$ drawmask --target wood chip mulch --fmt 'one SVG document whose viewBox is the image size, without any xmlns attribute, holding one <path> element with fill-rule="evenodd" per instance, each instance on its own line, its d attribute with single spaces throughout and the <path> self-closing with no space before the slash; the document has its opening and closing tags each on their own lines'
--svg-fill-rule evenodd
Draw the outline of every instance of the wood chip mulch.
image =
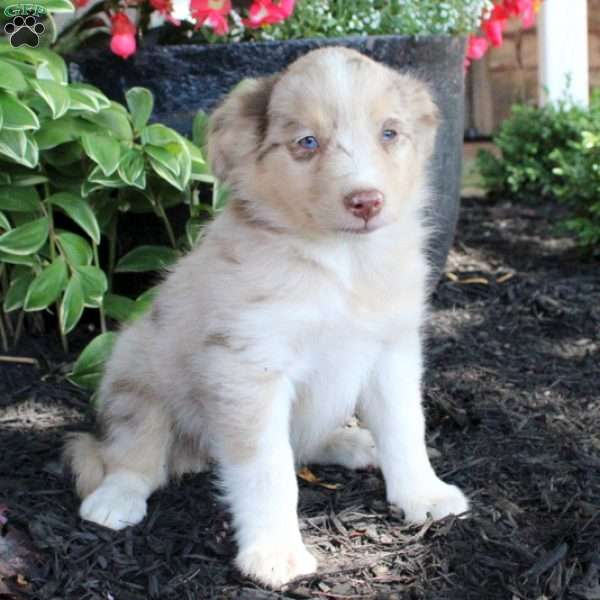
<svg viewBox="0 0 600 600">
<path fill-rule="evenodd" d="M 140 526 L 117 533 L 78 520 L 76 496 L 57 459 L 64 432 L 90 423 L 89 398 L 65 382 L 65 358 L 50 339 L 28 337 L 14 354 L 37 358 L 40 364 L 0 363 L 0 599 L 81 600 L 325 599 L 548 600 L 600 600 L 600 262 L 582 257 L 569 239 L 555 231 L 560 209 L 465 200 L 457 240 L 445 274 L 434 295 L 425 389 L 431 452 L 440 475 L 462 487 L 473 501 L 472 517 L 408 527 L 387 505 L 379 472 L 352 472 L 330 467 L 311 469 L 323 484 L 301 480 L 299 514 L 304 539 L 320 559 L 319 573 L 293 583 L 282 593 L 271 593 L 242 578 L 231 566 L 235 550 L 227 513 L 217 499 L 211 475 L 192 476 L 152 496 L 148 517 Z"/>
</svg>

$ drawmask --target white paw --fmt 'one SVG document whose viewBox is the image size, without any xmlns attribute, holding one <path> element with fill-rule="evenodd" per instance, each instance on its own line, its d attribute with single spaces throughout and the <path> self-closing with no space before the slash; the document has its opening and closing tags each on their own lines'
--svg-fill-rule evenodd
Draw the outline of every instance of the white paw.
<svg viewBox="0 0 600 600">
<path fill-rule="evenodd" d="M 134 487 L 128 487 L 110 482 L 106 481 L 83 501 L 80 508 L 80 514 L 81 518 L 115 530 L 119 530 L 138 523 L 142 521 L 146 514 L 146 495 Z"/>
<path fill-rule="evenodd" d="M 279 588 L 291 580 L 301 575 L 305 575 L 316 571 L 317 561 L 307 550 L 301 542 L 292 546 L 274 543 L 258 543 L 240 550 L 235 561 L 237 568 L 245 575 L 268 587 Z"/>
<path fill-rule="evenodd" d="M 451 514 L 458 515 L 466 512 L 469 508 L 469 502 L 458 487 L 444 483 L 440 480 L 437 480 L 430 485 L 418 491 L 414 490 L 411 495 L 402 496 L 396 499 L 390 499 L 390 502 L 403 510 L 407 522 L 421 523 L 425 521 L 429 515 L 435 520 L 441 519 Z"/>
<path fill-rule="evenodd" d="M 347 427 L 334 433 L 331 437 L 319 458 L 319 462 L 323 464 L 336 464 L 351 469 L 362 469 L 378 465 L 376 450 L 374 441 L 370 432 L 366 429 L 358 427 Z"/>
</svg>

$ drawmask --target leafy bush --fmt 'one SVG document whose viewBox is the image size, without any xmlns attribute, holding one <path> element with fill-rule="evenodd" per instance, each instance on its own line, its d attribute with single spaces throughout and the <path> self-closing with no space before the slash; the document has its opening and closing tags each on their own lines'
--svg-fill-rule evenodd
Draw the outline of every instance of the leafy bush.
<svg viewBox="0 0 600 600">
<path fill-rule="evenodd" d="M 556 196 L 571 207 L 573 211 L 573 216 L 565 221 L 565 226 L 576 234 L 581 245 L 596 251 L 600 250 L 600 118 L 596 116 L 594 126 L 582 131 L 578 140 L 570 144 L 567 153 L 557 150 L 552 153 L 553 158 L 557 166 L 552 170 L 560 182 L 555 189 Z"/>
<path fill-rule="evenodd" d="M 225 200 L 224 190 L 218 188 L 200 151 L 206 117 L 200 112 L 194 124 L 195 144 L 161 124 L 147 124 L 154 104 L 150 91 L 136 87 L 127 92 L 128 110 L 88 84 L 68 84 L 65 64 L 57 54 L 44 49 L 15 48 L 0 42 L 0 244 L 0 294 L 4 314 L 0 316 L 0 329 L 5 347 L 8 339 L 5 325 L 13 324 L 9 314 L 18 311 L 16 338 L 25 312 L 55 311 L 63 341 L 80 320 L 85 308 L 98 311 L 103 333 L 107 316 L 122 322 L 137 317 L 149 306 L 151 290 L 134 299 L 112 293 L 113 273 L 156 271 L 173 262 L 184 251 L 194 244 L 206 214 L 218 210 Z M 119 215 L 124 212 L 153 213 L 164 224 L 171 246 L 147 245 L 135 248 L 122 257 L 117 255 L 116 231 Z M 185 233 L 177 239 L 165 209 L 178 204 L 186 205 L 189 212 Z M 200 202 L 199 184 L 213 185 L 213 203 L 209 207 Z M 83 365 L 81 383 L 93 379 L 94 370 L 87 367 L 99 358 L 93 354 Z M 100 245 L 107 245 L 108 264 L 100 264 Z M 99 340 L 94 347 L 101 348 L 107 342 Z"/>
<path fill-rule="evenodd" d="M 479 151 L 478 166 L 486 191 L 492 196 L 509 196 L 519 200 L 557 199 L 567 204 L 572 210 L 572 217 L 566 221 L 567 227 L 576 233 L 581 244 L 585 246 L 599 245 L 600 236 L 600 92 L 593 94 L 589 109 L 573 106 L 567 102 L 541 107 L 518 105 L 513 108 L 510 118 L 504 121 L 493 141 L 501 153 L 498 157 L 487 151 Z"/>
<path fill-rule="evenodd" d="M 357 35 L 404 34 L 405 35 L 456 35 L 469 33 L 477 30 L 483 16 L 492 6 L 491 0 L 300 0 L 297 4 L 293 16 L 285 22 L 263 31 L 260 35 L 262 39 L 291 39 L 309 37 L 335 37 Z"/>
</svg>

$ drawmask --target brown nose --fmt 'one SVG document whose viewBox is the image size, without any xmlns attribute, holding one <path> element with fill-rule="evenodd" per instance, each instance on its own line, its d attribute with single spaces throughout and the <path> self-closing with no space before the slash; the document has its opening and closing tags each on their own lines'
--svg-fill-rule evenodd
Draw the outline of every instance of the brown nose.
<svg viewBox="0 0 600 600">
<path fill-rule="evenodd" d="M 358 218 L 364 219 L 365 223 L 381 212 L 384 199 L 383 193 L 375 189 L 363 190 L 353 192 L 347 195 L 344 199 L 344 204 L 348 211 Z"/>
</svg>

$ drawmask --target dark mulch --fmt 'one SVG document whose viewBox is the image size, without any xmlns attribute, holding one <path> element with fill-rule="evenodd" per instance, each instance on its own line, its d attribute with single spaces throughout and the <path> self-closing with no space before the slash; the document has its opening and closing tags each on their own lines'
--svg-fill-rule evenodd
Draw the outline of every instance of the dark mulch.
<svg viewBox="0 0 600 600">
<path fill-rule="evenodd" d="M 446 276 L 435 293 L 426 393 L 432 450 L 440 475 L 462 486 L 473 500 L 473 517 L 410 528 L 386 506 L 380 473 L 355 473 L 333 468 L 314 469 L 324 483 L 338 484 L 335 490 L 302 481 L 299 511 L 304 538 L 320 557 L 320 573 L 293 585 L 285 592 L 285 598 L 421 598 L 467 600 L 567 599 L 600 600 L 600 264 L 580 259 L 570 241 L 555 234 L 556 207 L 539 208 L 465 201 L 458 237 Z M 106 600 L 238 598 L 259 599 L 280 598 L 242 579 L 230 566 L 234 550 L 227 514 L 216 500 L 211 476 L 196 476 L 169 487 L 152 498 L 148 518 L 139 527 L 116 533 L 82 522 L 76 516 L 77 502 L 57 460 L 63 433 L 86 422 L 87 397 L 64 382 L 62 356 L 45 341 L 28 339 L 21 353 L 47 357 L 39 371 L 30 366 L 0 366 L 0 503 L 8 508 L 0 542 L 0 598 L 9 587 L 25 598 Z"/>
</svg>

